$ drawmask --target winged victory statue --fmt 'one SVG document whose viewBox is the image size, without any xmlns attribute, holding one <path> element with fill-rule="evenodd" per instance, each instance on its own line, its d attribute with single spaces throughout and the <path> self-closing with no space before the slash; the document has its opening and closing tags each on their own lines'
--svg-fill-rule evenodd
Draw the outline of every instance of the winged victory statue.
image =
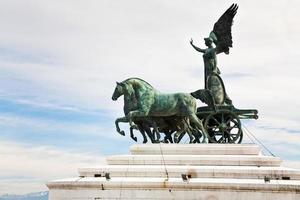
<svg viewBox="0 0 300 200">
<path fill-rule="evenodd" d="M 209 89 L 212 93 L 215 98 L 216 102 L 220 104 L 224 102 L 228 104 L 232 104 L 231 100 L 226 93 L 224 85 L 222 80 L 220 76 L 220 71 L 217 64 L 217 54 L 224 53 L 228 55 L 233 42 L 232 37 L 231 30 L 233 22 L 233 19 L 237 12 L 238 6 L 237 4 L 232 4 L 219 19 L 214 25 L 213 29 L 210 33 L 208 38 L 204 38 L 205 44 L 208 47 L 204 49 L 198 47 L 193 44 L 193 39 L 191 39 L 190 43 L 196 51 L 203 53 L 204 71 L 205 89 Z M 224 95 L 224 99 L 220 98 Z"/>
<path fill-rule="evenodd" d="M 147 143 L 147 135 L 153 144 L 158 142 L 173 143 L 179 143 L 185 134 L 188 135 L 190 143 L 208 142 L 211 143 L 241 143 L 243 138 L 243 132 L 240 119 L 258 119 L 258 111 L 254 109 L 238 109 L 234 107 L 231 100 L 226 93 L 225 88 L 217 63 L 217 55 L 221 53 L 229 54 L 230 49 L 232 46 L 232 36 L 231 31 L 233 20 L 238 8 L 237 4 L 232 4 L 219 19 L 214 25 L 213 29 L 207 38 L 204 38 L 206 48 L 202 49 L 193 44 L 193 39 L 189 42 L 195 50 L 203 54 L 204 68 L 204 88 L 190 93 L 179 93 L 169 94 L 158 91 L 147 82 L 138 78 L 130 78 L 118 83 L 112 96 L 112 100 L 117 100 L 120 96 L 124 96 L 124 116 L 116 119 L 115 123 L 117 132 L 124 136 L 125 132 L 119 127 L 119 123 L 129 123 L 130 131 L 130 135 L 133 140 L 137 141 L 137 137 L 134 136 L 133 130 L 138 129 L 143 138 L 143 143 Z M 201 100 L 207 106 L 196 107 L 196 99 Z M 159 140 L 162 133 L 164 136 L 163 140 Z"/>
</svg>

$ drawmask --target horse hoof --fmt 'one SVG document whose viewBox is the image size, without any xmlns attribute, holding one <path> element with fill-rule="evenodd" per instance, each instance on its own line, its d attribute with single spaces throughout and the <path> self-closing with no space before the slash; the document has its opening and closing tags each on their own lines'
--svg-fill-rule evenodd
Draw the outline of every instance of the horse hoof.
<svg viewBox="0 0 300 200">
<path fill-rule="evenodd" d="M 132 138 L 136 143 L 137 141 L 137 137 L 132 137 Z"/>
<path fill-rule="evenodd" d="M 143 143 L 147 143 L 147 140 L 143 140 Z"/>
<path fill-rule="evenodd" d="M 123 136 L 125 136 L 125 132 L 123 131 L 118 132 Z"/>
<path fill-rule="evenodd" d="M 192 141 L 192 143 L 197 143 L 197 139 L 195 137 Z"/>
</svg>

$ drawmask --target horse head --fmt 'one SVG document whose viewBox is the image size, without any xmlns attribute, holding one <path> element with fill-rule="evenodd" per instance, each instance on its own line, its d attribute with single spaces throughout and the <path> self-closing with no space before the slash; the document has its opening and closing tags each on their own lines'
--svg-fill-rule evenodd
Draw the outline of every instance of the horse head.
<svg viewBox="0 0 300 200">
<path fill-rule="evenodd" d="M 130 83 L 127 83 L 123 81 L 124 82 L 118 83 L 120 82 L 116 82 L 117 84 L 117 85 L 112 96 L 112 100 L 116 101 L 119 97 L 123 95 L 128 96 L 126 95 L 131 96 L 134 94 L 134 89 Z"/>
<path fill-rule="evenodd" d="M 124 89 L 122 88 L 126 85 L 125 84 L 121 82 L 122 83 L 116 82 L 117 86 L 116 86 L 112 96 L 112 100 L 115 101 L 121 96 L 124 94 Z"/>
</svg>

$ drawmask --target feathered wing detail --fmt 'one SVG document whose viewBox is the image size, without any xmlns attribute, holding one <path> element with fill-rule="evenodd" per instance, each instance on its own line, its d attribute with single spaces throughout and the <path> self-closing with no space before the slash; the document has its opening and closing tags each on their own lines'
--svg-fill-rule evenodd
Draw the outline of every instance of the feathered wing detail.
<svg viewBox="0 0 300 200">
<path fill-rule="evenodd" d="M 209 36 L 213 41 L 217 47 L 217 49 L 219 53 L 224 52 L 227 54 L 229 53 L 229 48 L 232 47 L 232 39 L 231 28 L 233 23 L 233 19 L 237 12 L 238 6 L 237 4 L 232 4 L 219 19 L 214 25 L 213 30 L 210 34 L 210 36 Z"/>
</svg>

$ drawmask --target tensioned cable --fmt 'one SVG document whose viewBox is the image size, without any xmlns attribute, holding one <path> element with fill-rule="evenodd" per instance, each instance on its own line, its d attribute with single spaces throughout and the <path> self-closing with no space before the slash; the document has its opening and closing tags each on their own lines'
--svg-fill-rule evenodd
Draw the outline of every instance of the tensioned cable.
<svg viewBox="0 0 300 200">
<path fill-rule="evenodd" d="M 254 143 L 255 145 L 255 142 L 252 138 L 248 133 L 246 129 L 243 127 L 243 130 L 246 130 L 244 132 L 248 137 L 251 141 L 253 145 Z"/>
<path fill-rule="evenodd" d="M 251 133 L 249 129 L 243 125 L 242 125 L 245 130 L 250 134 L 251 134 L 252 137 L 261 144 L 261 146 L 267 150 L 273 157 L 276 157 L 267 147 L 254 136 L 255 135 Z M 275 179 L 277 185 L 279 185 L 278 179 Z M 248 137 L 249 137 L 252 142 L 253 142 L 253 141 L 250 136 L 246 133 Z"/>
<path fill-rule="evenodd" d="M 161 147 L 161 143 L 159 143 L 160 150 L 163 162 L 163 164 L 164 166 L 167 179 L 168 181 L 169 177 L 168 172 L 166 166 L 164 157 L 163 152 Z"/>
<path fill-rule="evenodd" d="M 256 141 L 266 150 L 274 157 L 276 157 L 262 142 L 257 138 L 253 135 L 255 134 L 253 134 L 248 130 L 246 126 L 242 125 L 244 128 Z"/>
</svg>

